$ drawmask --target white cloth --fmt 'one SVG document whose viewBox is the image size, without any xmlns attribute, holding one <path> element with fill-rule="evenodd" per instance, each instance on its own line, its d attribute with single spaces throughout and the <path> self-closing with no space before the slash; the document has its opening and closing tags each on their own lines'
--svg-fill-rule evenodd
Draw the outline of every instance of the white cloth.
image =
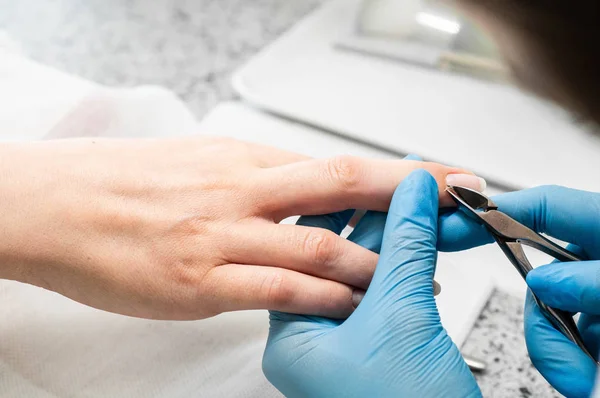
<svg viewBox="0 0 600 398">
<path fill-rule="evenodd" d="M 268 329 L 268 314 L 263 311 L 226 314 L 206 321 L 182 323 L 140 320 L 106 313 L 86 307 L 53 293 L 14 282 L 0 281 L 0 396 L 37 398 L 64 397 L 274 397 L 279 395 L 262 375 L 261 360 Z M 0 132 L 0 140 L 19 140 L 79 136 L 142 137 L 159 137 L 191 134 L 197 131 L 196 121 L 181 101 L 168 91 L 153 87 L 130 89 L 107 89 L 26 60 L 0 48 Z"/>
<path fill-rule="evenodd" d="M 183 323 L 140 320 L 101 312 L 81 305 L 56 294 L 17 283 L 2 281 L 0 287 L 0 389 L 2 397 L 28 397 L 35 398 L 68 397 L 235 397 L 247 398 L 280 396 L 262 375 L 260 366 L 268 327 L 268 314 L 263 311 L 226 314 L 204 321 Z"/>
</svg>

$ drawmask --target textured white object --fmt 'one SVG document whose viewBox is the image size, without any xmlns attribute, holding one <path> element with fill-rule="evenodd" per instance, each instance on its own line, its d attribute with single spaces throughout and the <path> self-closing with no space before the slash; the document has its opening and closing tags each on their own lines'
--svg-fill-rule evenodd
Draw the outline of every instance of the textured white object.
<svg viewBox="0 0 600 398">
<path fill-rule="evenodd" d="M 0 110 L 0 141 L 42 139 L 50 130 L 69 110 L 74 108 L 83 98 L 99 88 L 96 84 L 63 73 L 48 67 L 36 63 L 6 50 L 0 49 Z"/>
<path fill-rule="evenodd" d="M 190 135 L 197 132 L 197 122 L 185 104 L 172 92 L 163 88 L 154 86 L 142 86 L 133 88 L 122 89 L 102 88 L 94 90 L 87 95 L 72 109 L 45 135 L 43 139 L 51 139 L 75 137 L 134 138 L 155 138 Z"/>
<path fill-rule="evenodd" d="M 181 100 L 168 90 L 151 86 L 119 89 L 107 88 L 75 76 L 70 75 L 27 59 L 13 52 L 0 47 L 0 141 L 30 140 L 88 136 L 119 137 L 163 137 L 169 135 L 185 135 L 195 132 L 196 120 Z"/>
<path fill-rule="evenodd" d="M 348 34 L 347 23 L 353 19 L 360 4 L 359 0 L 333 0 L 308 17 L 242 67 L 234 77 L 235 87 L 244 99 L 270 111 L 402 153 L 417 153 L 426 158 L 447 164 L 459 165 L 470 169 L 490 181 L 517 188 L 548 184 L 557 184 L 600 192 L 600 180 L 595 173 L 600 167 L 600 137 L 584 131 L 571 123 L 563 111 L 522 93 L 515 87 L 492 84 L 469 78 L 336 49 L 333 45 Z"/>
</svg>

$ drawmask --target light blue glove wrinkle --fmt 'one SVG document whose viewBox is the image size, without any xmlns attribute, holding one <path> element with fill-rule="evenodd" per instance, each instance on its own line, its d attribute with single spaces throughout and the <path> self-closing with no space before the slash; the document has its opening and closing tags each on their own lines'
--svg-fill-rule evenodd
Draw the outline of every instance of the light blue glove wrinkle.
<svg viewBox="0 0 600 398">
<path fill-rule="evenodd" d="M 477 384 L 457 349 L 442 327 L 433 295 L 432 282 L 436 260 L 438 189 L 434 178 L 423 170 L 410 175 L 398 189 L 393 199 L 386 225 L 380 259 L 373 281 L 362 303 L 352 316 L 344 322 L 319 318 L 276 313 L 271 313 L 271 328 L 263 362 L 264 375 L 287 397 L 410 397 L 414 396 L 431 397 L 445 396 L 452 397 L 481 396 Z M 370 212 L 364 219 L 377 225 L 382 219 Z M 354 235 L 368 240 L 368 234 L 361 232 Z"/>
</svg>

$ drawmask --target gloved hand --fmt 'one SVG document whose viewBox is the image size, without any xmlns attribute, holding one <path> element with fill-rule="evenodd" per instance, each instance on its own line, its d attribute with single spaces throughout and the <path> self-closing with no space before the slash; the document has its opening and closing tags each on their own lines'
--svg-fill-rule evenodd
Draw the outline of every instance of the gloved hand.
<svg viewBox="0 0 600 398">
<path fill-rule="evenodd" d="M 272 312 L 270 333 L 263 361 L 263 369 L 269 381 L 288 397 L 439 397 L 468 397 L 481 395 L 475 380 L 456 347 L 442 326 L 435 301 L 432 283 L 437 259 L 438 198 L 436 181 L 426 171 L 420 170 L 412 173 L 396 191 L 387 218 L 385 214 L 369 212 L 359 223 L 349 239 L 374 251 L 382 251 L 373 280 L 364 298 L 354 313 L 345 321 Z M 330 216 L 304 218 L 300 221 L 303 225 L 323 227 L 339 233 L 351 217 L 353 212 L 345 212 Z M 383 244 L 380 237 L 385 225 Z"/>
<path fill-rule="evenodd" d="M 590 260 L 600 260 L 600 199 L 600 194 L 573 190 L 560 187 L 542 187 L 503 195 L 493 198 L 500 210 L 533 229 L 572 244 L 569 249 Z M 528 350 L 533 363 L 543 376 L 560 392 L 568 397 L 588 397 L 593 389 L 597 368 L 594 362 L 560 332 L 543 316 L 532 295 L 528 293 L 525 306 L 525 334 Z M 593 355 L 598 354 L 600 347 L 600 261 L 589 261 L 576 263 L 555 263 L 537 268 L 528 275 L 527 282 L 532 291 L 543 301 L 550 306 L 575 313 L 582 313 L 578 325 L 583 338 Z M 459 212 L 441 216 L 439 248 L 448 251 L 460 250 L 491 242 L 491 236 L 480 226 Z"/>
</svg>

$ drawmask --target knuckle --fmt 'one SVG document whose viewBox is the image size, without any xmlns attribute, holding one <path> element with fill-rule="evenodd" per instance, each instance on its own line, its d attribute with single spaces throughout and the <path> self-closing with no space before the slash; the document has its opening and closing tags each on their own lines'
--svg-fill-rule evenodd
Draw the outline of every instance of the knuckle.
<svg viewBox="0 0 600 398">
<path fill-rule="evenodd" d="M 447 174 L 449 170 L 450 169 L 446 166 L 439 163 L 431 162 L 422 162 L 421 164 L 417 164 L 416 170 L 417 169 L 423 169 L 433 176 L 435 177 L 439 177 Z"/>
<path fill-rule="evenodd" d="M 436 257 L 437 252 L 435 242 L 436 238 L 435 231 L 425 230 L 417 226 L 407 226 L 400 232 L 394 232 L 390 238 L 392 242 L 390 246 L 393 252 L 399 252 L 406 253 L 406 257 L 413 261 L 419 261 Z M 418 239 L 415 238 L 417 235 Z"/>
<path fill-rule="evenodd" d="M 294 291 L 289 279 L 282 274 L 277 272 L 271 272 L 265 279 L 261 288 L 265 293 L 267 303 L 271 308 L 278 309 L 286 309 L 294 300 Z"/>
<path fill-rule="evenodd" d="M 352 156 L 343 155 L 345 156 L 338 156 L 330 159 L 327 163 L 327 172 L 330 179 L 339 187 L 344 190 L 352 189 L 358 186 L 362 179 L 362 165 L 360 159 Z"/>
<path fill-rule="evenodd" d="M 326 230 L 321 230 L 315 229 L 314 231 L 310 231 L 305 237 L 303 244 L 304 253 L 315 263 L 321 266 L 330 264 L 337 255 L 338 246 L 337 243 L 337 236 Z"/>
<path fill-rule="evenodd" d="M 315 297 L 317 305 L 320 310 L 323 314 L 330 314 L 338 312 L 340 313 L 352 308 L 352 294 L 350 290 L 344 293 L 340 294 L 340 291 L 334 286 L 332 285 Z"/>
</svg>

